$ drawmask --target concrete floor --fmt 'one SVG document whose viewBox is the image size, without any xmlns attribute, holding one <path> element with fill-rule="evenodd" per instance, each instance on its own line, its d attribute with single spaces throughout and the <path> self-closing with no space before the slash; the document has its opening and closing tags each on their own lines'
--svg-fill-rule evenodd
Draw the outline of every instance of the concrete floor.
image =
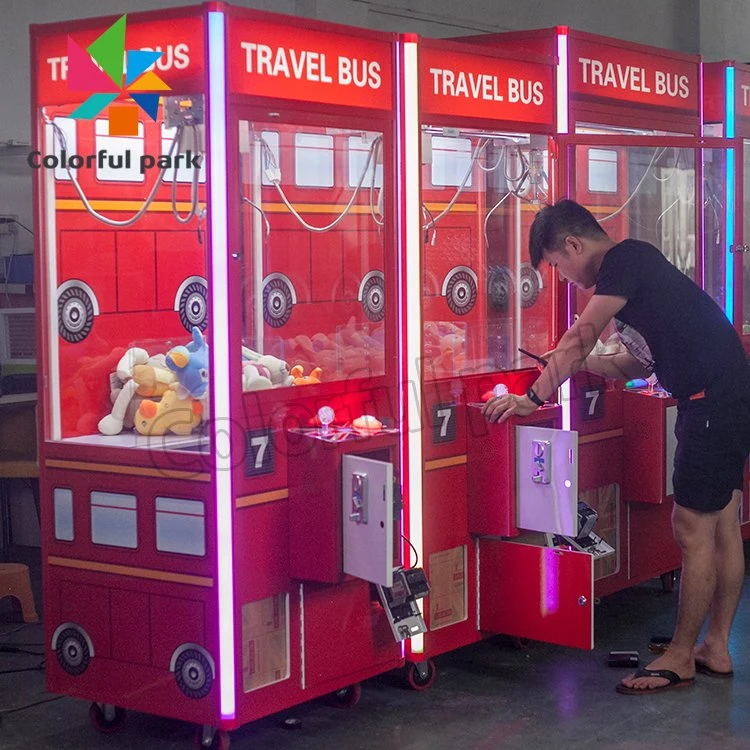
<svg viewBox="0 0 750 750">
<path fill-rule="evenodd" d="M 736 677 L 724 680 L 698 675 L 695 687 L 653 696 L 622 696 L 614 692 L 614 685 L 627 671 L 606 666 L 609 650 L 638 650 L 645 664 L 650 635 L 671 633 L 677 594 L 663 594 L 659 580 L 605 598 L 595 610 L 596 650 L 584 652 L 536 643 L 521 651 L 500 636 L 437 658 L 439 676 L 433 688 L 420 694 L 403 688 L 396 675 L 384 675 L 365 682 L 360 703 L 349 711 L 336 708 L 321 700 L 312 701 L 231 732 L 232 750 L 317 750 L 371 748 L 417 750 L 563 747 L 637 749 L 717 748 L 723 750 L 750 749 L 750 649 L 744 637 L 750 627 L 750 586 L 746 586 L 735 626 L 732 648 Z M 194 726 L 145 714 L 130 714 L 120 733 L 100 736 L 89 723 L 87 702 L 45 694 L 43 673 L 39 670 L 0 675 L 0 746 L 1 750 L 194 749 Z M 18 613 L 5 602 L 0 607 L 0 643 L 36 644 L 28 650 L 41 651 L 42 626 L 27 626 L 10 634 L 18 625 L 8 621 Z M 0 671 L 39 666 L 41 656 L 0 652 Z M 11 559 L 30 563 L 38 588 L 39 550 L 16 548 Z M 281 726 L 288 717 L 301 720 L 302 728 L 292 731 Z M 18 711 L 12 710 L 37 701 L 50 701 Z"/>
</svg>

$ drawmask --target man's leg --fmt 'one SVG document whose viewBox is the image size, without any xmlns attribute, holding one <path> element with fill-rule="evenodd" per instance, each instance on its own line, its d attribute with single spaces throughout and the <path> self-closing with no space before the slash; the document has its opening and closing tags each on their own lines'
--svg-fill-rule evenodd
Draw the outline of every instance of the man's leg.
<svg viewBox="0 0 750 750">
<path fill-rule="evenodd" d="M 740 490 L 734 490 L 731 501 L 725 509 L 720 512 L 715 536 L 716 550 L 716 568 L 717 574 L 715 594 L 711 606 L 710 622 L 704 642 L 695 649 L 695 658 L 711 669 L 720 672 L 728 672 L 732 670 L 732 663 L 728 648 L 729 636 L 741 593 L 744 577 L 745 567 L 743 545 L 739 520 Z"/>
<path fill-rule="evenodd" d="M 682 569 L 678 607 L 677 623 L 669 650 L 648 665 L 649 670 L 664 669 L 671 670 L 685 680 L 695 675 L 694 647 L 709 610 L 716 586 L 715 538 L 720 513 L 704 513 L 674 504 L 673 527 L 675 538 L 682 550 Z M 628 687 L 647 689 L 663 686 L 669 682 L 664 678 L 646 677 L 634 679 L 630 676 L 621 681 Z"/>
</svg>

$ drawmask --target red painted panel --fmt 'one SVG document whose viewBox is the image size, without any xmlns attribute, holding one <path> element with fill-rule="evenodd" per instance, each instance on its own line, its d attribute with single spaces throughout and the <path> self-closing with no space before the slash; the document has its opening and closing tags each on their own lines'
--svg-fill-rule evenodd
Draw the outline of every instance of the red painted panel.
<svg viewBox="0 0 750 750">
<path fill-rule="evenodd" d="M 195 643 L 211 650 L 206 642 L 206 622 L 203 602 L 198 600 L 155 595 L 150 597 L 150 613 L 152 633 L 151 649 L 153 666 L 168 669 L 174 649 L 186 643 Z M 213 654 L 213 658 L 218 662 L 218 654 Z"/>
<path fill-rule="evenodd" d="M 81 279 L 91 287 L 99 304 L 100 313 L 114 312 L 117 308 L 117 282 L 115 262 L 115 233 L 111 231 L 61 231 L 59 238 L 60 245 L 59 250 L 60 275 L 58 280 L 60 284 L 70 279 Z"/>
<path fill-rule="evenodd" d="M 710 63 L 704 62 L 703 67 L 703 101 L 704 119 L 706 123 L 724 123 L 726 111 L 726 94 L 725 73 L 728 62 L 714 62 Z"/>
<path fill-rule="evenodd" d="M 284 500 L 239 509 L 235 515 L 234 528 L 235 544 L 234 548 L 236 569 L 252 571 L 252 575 L 239 576 L 236 581 L 236 597 L 238 601 L 246 602 L 264 599 L 289 588 L 289 529 L 288 502 Z"/>
<path fill-rule="evenodd" d="M 468 543 L 469 539 L 468 534 L 467 467 L 463 465 L 424 472 L 423 507 L 423 519 L 425 557 L 436 551 L 453 548 Z"/>
<path fill-rule="evenodd" d="M 302 242 L 311 242 L 310 265 L 310 302 L 328 302 L 339 299 L 356 297 L 356 288 L 348 293 L 342 287 L 342 281 L 345 277 L 342 256 L 342 241 L 344 233 L 335 230 L 324 234 L 312 234 L 307 238 L 308 233 L 300 233 L 299 238 Z M 302 266 L 300 270 L 304 274 L 306 267 Z M 300 259 L 304 264 L 304 253 Z"/>
<path fill-rule="evenodd" d="M 118 307 L 120 311 L 147 311 L 156 309 L 156 258 L 154 236 L 153 232 L 132 231 L 118 233 L 116 238 L 117 282 L 119 294 Z"/>
<path fill-rule="evenodd" d="M 515 516 L 515 425 L 531 425 L 555 427 L 559 425 L 560 407 L 550 406 L 538 410 L 524 420 L 514 418 L 500 425 L 487 423 L 479 408 L 467 407 L 467 447 L 468 469 L 469 526 L 471 533 L 488 535 L 507 536 L 516 535 Z"/>
<path fill-rule="evenodd" d="M 304 590 L 305 683 L 311 687 L 333 679 L 342 679 L 346 675 L 367 668 L 373 664 L 398 657 L 400 646 L 394 639 L 382 607 L 370 601 L 370 583 L 357 579 L 350 579 L 338 586 L 325 586 L 305 585 Z"/>
<path fill-rule="evenodd" d="M 312 235 L 308 232 L 303 233 L 297 230 L 276 230 L 270 235 L 264 268 L 265 274 L 282 273 L 289 277 L 294 287 L 298 303 L 309 302 L 311 298 L 310 281 L 311 255 L 310 243 Z"/>
<path fill-rule="evenodd" d="M 630 391 L 624 393 L 623 409 L 624 419 L 624 472 L 622 497 L 626 502 L 659 503 L 665 502 L 665 480 L 667 471 L 671 472 L 673 467 L 666 467 L 666 410 L 668 406 L 675 406 L 673 399 L 647 395 L 643 392 Z"/>
<path fill-rule="evenodd" d="M 623 439 L 618 437 L 587 443 L 579 443 L 578 452 L 578 480 L 579 492 L 609 484 L 622 484 L 623 478 Z"/>
<path fill-rule="evenodd" d="M 289 491 L 289 568 L 291 576 L 302 580 L 335 583 L 339 582 L 343 575 L 342 489 L 342 455 L 347 454 L 367 454 L 378 452 L 377 458 L 384 460 L 383 455 L 395 462 L 395 436 L 387 435 L 336 443 L 330 443 L 302 436 L 298 452 L 299 460 L 291 460 L 288 465 Z"/>
<path fill-rule="evenodd" d="M 514 427 L 508 422 L 501 425 L 488 424 L 478 408 L 467 407 L 467 439 L 469 518 L 469 530 L 474 534 L 509 536 L 516 535 L 515 524 L 515 460 L 513 442 Z"/>
<path fill-rule="evenodd" d="M 593 649 L 593 558 L 585 553 L 493 540 L 480 540 L 480 625 L 483 630 L 584 649 Z"/>
<path fill-rule="evenodd" d="M 61 623 L 70 622 L 81 626 L 90 637 L 96 656 L 107 657 L 111 655 L 110 589 L 102 586 L 95 586 L 72 581 L 60 580 L 60 615 Z M 96 602 L 98 606 L 92 607 L 92 602 Z"/>
<path fill-rule="evenodd" d="M 195 723 L 216 725 L 219 714 L 219 696 L 218 681 L 214 681 L 209 695 L 202 699 L 192 699 L 183 694 L 178 687 L 174 675 L 168 668 L 131 664 L 97 656 L 82 675 L 72 676 L 63 671 L 53 653 L 49 653 L 46 668 L 47 690 L 92 701 L 108 703 L 132 710 Z"/>
<path fill-rule="evenodd" d="M 368 272 L 375 270 L 385 272 L 384 249 L 382 245 L 382 241 L 377 232 L 369 231 L 346 231 L 341 233 L 343 244 L 343 289 L 338 292 L 337 298 L 353 299 L 357 298 L 361 281 Z M 338 285 L 341 286 L 341 278 Z"/>
<path fill-rule="evenodd" d="M 156 237 L 157 256 L 156 261 L 157 304 L 158 310 L 173 310 L 177 291 L 186 278 L 193 276 L 207 277 L 205 255 L 207 246 L 199 244 L 196 231 L 171 230 L 157 232 Z"/>
<path fill-rule="evenodd" d="M 146 665 L 151 663 L 151 643 L 149 597 L 146 593 L 129 590 L 113 588 L 110 593 L 112 644 L 112 658 L 119 661 Z"/>
</svg>

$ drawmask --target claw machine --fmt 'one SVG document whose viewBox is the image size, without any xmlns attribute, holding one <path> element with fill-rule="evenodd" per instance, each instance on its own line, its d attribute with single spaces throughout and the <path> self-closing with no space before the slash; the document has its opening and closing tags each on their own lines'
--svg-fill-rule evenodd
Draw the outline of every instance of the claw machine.
<svg viewBox="0 0 750 750">
<path fill-rule="evenodd" d="M 401 565 L 401 474 L 398 442 L 396 127 L 395 39 L 391 36 L 212 4 L 32 27 L 32 153 L 38 257 L 40 455 L 47 689 L 90 700 L 92 724 L 103 733 L 118 730 L 128 709 L 196 722 L 198 746 L 227 748 L 231 728 L 318 696 L 330 693 L 341 706 L 357 703 L 361 680 L 403 664 L 402 641 L 424 627 L 414 602 L 424 593 L 418 573 Z M 393 611 L 416 611 L 400 629 Z"/>
<path fill-rule="evenodd" d="M 421 419 L 422 431 L 404 430 L 409 476 L 409 536 L 431 584 L 423 609 L 429 632 L 410 641 L 406 654 L 414 687 L 424 688 L 435 678 L 433 656 L 499 632 L 527 636 L 530 619 L 539 639 L 590 644 L 580 629 L 591 631 L 591 559 L 577 552 L 549 551 L 540 544 L 546 531 L 572 532 L 574 518 L 575 436 L 561 430 L 561 407 L 552 404 L 527 419 L 500 426 L 487 424 L 479 409 L 495 387 L 522 394 L 535 378 L 533 364 L 518 347 L 541 353 L 548 349 L 558 302 L 551 277 L 530 267 L 526 239 L 535 211 L 552 197 L 555 167 L 551 150 L 556 111 L 553 58 L 410 37 L 404 41 L 407 271 L 406 406 L 410 422 Z M 561 594 L 562 605 L 543 622 L 539 610 L 541 569 L 557 580 L 557 571 L 573 569 L 576 598 Z M 534 451 L 550 445 L 547 467 L 556 462 L 555 482 L 534 483 Z M 573 636 L 562 628 L 571 601 L 579 628 Z"/>
<path fill-rule="evenodd" d="M 725 198 L 725 205 L 719 205 L 718 209 L 723 211 L 727 230 L 725 242 L 718 250 L 725 258 L 724 264 L 726 293 L 725 310 L 728 317 L 732 320 L 750 358 L 750 216 L 747 211 L 750 200 L 750 90 L 750 66 L 731 61 L 709 62 L 703 64 L 703 103 L 704 135 L 722 138 L 727 148 L 727 168 L 725 172 L 725 184 L 718 194 Z M 748 539 L 750 531 L 750 465 L 746 470 L 741 514 L 743 537 Z"/>
<path fill-rule="evenodd" d="M 558 27 L 547 29 L 477 37 L 470 41 L 532 53 L 557 53 L 559 110 L 557 147 L 559 162 L 556 196 L 573 198 L 591 210 L 613 239 L 636 238 L 656 244 L 671 262 L 703 288 L 723 308 L 731 295 L 726 283 L 725 248 L 731 233 L 726 220 L 726 175 L 732 155 L 720 139 L 703 137 L 701 126 L 701 59 L 697 57 Z M 595 560 L 596 593 L 602 595 L 659 575 L 668 591 L 673 583 L 673 570 L 680 565 L 680 555 L 671 533 L 673 434 L 676 404 L 661 388 L 580 373 L 561 389 L 566 422 L 580 433 L 580 499 L 599 513 L 598 532 L 616 553 Z M 564 301 L 556 334 L 558 338 L 586 302 L 586 294 L 560 285 L 560 299 Z M 610 330 L 598 345 L 602 353 L 617 350 L 622 332 Z"/>
</svg>

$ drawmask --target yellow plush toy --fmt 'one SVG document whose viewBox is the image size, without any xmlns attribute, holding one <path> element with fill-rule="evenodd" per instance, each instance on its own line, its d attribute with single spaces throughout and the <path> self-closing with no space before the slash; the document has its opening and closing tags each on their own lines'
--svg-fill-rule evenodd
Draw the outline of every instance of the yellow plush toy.
<svg viewBox="0 0 750 750">
<path fill-rule="evenodd" d="M 151 357 L 143 348 L 132 348 L 127 350 L 116 366 L 116 372 L 112 374 L 112 391 L 114 398 L 111 413 L 102 418 L 98 424 L 98 429 L 101 434 L 112 436 L 120 433 L 134 411 L 129 409 L 140 397 L 151 398 L 160 398 L 176 381 L 175 374 L 166 367 L 164 354 Z"/>
<path fill-rule="evenodd" d="M 163 395 L 160 402 L 146 400 L 141 403 L 135 416 L 135 428 L 140 434 L 148 436 L 161 436 L 169 432 L 179 435 L 188 435 L 201 424 L 203 412 L 203 404 L 199 401 L 192 398 L 180 399 L 175 389 L 169 389 Z"/>
</svg>

